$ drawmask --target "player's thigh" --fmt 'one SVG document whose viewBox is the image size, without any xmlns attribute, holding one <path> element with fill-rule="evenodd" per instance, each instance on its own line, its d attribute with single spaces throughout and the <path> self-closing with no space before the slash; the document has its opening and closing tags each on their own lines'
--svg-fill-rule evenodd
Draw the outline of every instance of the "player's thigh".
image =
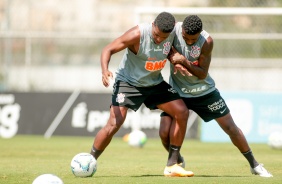
<svg viewBox="0 0 282 184">
<path fill-rule="evenodd" d="M 121 126 L 123 123 L 125 121 L 128 109 L 128 107 L 122 106 L 116 106 L 112 105 L 110 111 L 110 119 L 109 123 L 114 124 L 118 126 Z"/>
<path fill-rule="evenodd" d="M 142 93 L 142 91 L 134 86 L 122 81 L 118 81 L 115 83 L 115 87 L 112 96 L 112 105 L 116 106 L 125 107 L 129 108 L 135 111 L 137 111 L 140 107 L 144 101 L 147 97 L 147 96 Z"/>
<path fill-rule="evenodd" d="M 188 116 L 189 112 L 188 108 L 187 107 L 183 101 L 182 99 L 177 99 L 172 101 L 171 101 L 161 104 L 157 105 L 158 108 L 162 110 L 168 114 L 172 117 L 181 116 Z"/>
<path fill-rule="evenodd" d="M 214 119 L 221 118 L 219 117 L 223 117 L 228 114 L 229 114 L 230 111 L 227 105 L 224 100 L 221 96 L 219 92 L 216 90 L 206 95 L 200 97 L 190 98 L 183 98 L 184 101 L 188 108 L 192 110 L 198 114 L 205 122 L 208 122 Z"/>
<path fill-rule="evenodd" d="M 173 118 L 176 113 L 185 113 L 187 109 L 186 105 L 184 103 L 179 95 L 176 90 L 171 87 L 167 82 L 164 81 L 150 89 L 150 94 L 143 103 L 150 109 L 155 109 L 157 108 L 162 110 L 167 113 L 171 116 L 172 116 Z"/>
</svg>

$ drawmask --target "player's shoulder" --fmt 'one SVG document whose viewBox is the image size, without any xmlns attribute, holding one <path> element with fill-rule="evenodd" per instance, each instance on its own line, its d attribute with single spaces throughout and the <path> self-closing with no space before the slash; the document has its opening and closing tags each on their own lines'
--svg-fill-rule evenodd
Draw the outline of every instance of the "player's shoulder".
<svg viewBox="0 0 282 184">
<path fill-rule="evenodd" d="M 175 24 L 175 28 L 176 30 L 180 30 L 182 27 L 183 22 L 176 22 Z"/>
<path fill-rule="evenodd" d="M 205 41 L 209 43 L 213 43 L 213 39 L 209 33 L 207 31 L 203 30 L 202 29 L 201 35 L 205 40 Z"/>
<path fill-rule="evenodd" d="M 214 46 L 213 40 L 211 36 L 209 36 L 205 41 L 202 48 L 202 52 L 204 50 L 208 52 L 211 52 L 213 49 L 213 44 Z"/>
<path fill-rule="evenodd" d="M 148 31 L 152 29 L 152 23 L 139 23 L 137 26 L 140 31 L 144 31 L 142 30 L 147 31 Z"/>
<path fill-rule="evenodd" d="M 142 36 L 149 35 L 150 35 L 150 33 L 152 29 L 152 23 L 141 23 L 137 25 L 137 30 L 135 31 L 138 31 L 140 35 L 138 36 L 140 36 L 144 35 Z"/>
<path fill-rule="evenodd" d="M 200 35 L 206 39 L 209 37 L 211 37 L 209 33 L 205 30 L 202 30 L 200 34 Z"/>
<path fill-rule="evenodd" d="M 118 38 L 119 41 L 124 43 L 126 45 L 134 45 L 138 43 L 139 43 L 140 37 L 140 33 L 141 35 L 138 25 L 135 26 L 126 31 L 123 35 Z"/>
<path fill-rule="evenodd" d="M 180 34 L 182 31 L 182 22 L 176 22 L 175 25 L 173 32 L 177 33 L 175 34 Z"/>
<path fill-rule="evenodd" d="M 176 22 L 175 26 L 180 27 L 182 26 L 183 22 Z"/>
</svg>

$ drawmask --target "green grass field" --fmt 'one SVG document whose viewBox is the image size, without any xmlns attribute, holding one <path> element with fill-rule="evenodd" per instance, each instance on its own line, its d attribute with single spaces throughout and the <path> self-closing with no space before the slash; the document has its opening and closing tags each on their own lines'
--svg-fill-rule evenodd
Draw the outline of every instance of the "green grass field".
<svg viewBox="0 0 282 184">
<path fill-rule="evenodd" d="M 124 184 L 147 183 L 157 184 L 162 183 L 177 184 L 181 183 L 206 184 L 210 183 L 215 184 L 222 183 L 226 184 L 230 183 L 235 184 L 241 183 L 248 184 L 282 183 L 282 150 L 276 150 L 270 149 L 266 144 L 250 144 L 255 156 L 259 162 L 264 163 L 265 167 L 275 176 L 272 178 L 263 178 L 251 174 L 247 162 L 237 149 L 230 143 L 203 143 L 198 141 L 186 139 L 181 151 L 186 161 L 186 169 L 191 170 L 195 173 L 195 177 L 183 178 L 171 178 L 163 176 L 163 170 L 165 166 L 168 154 L 161 145 L 160 139 L 149 139 L 144 148 L 134 148 L 130 147 L 120 138 L 115 138 L 103 154 L 98 161 L 98 169 L 94 176 L 89 178 L 79 178 L 74 176 L 70 169 L 70 162 L 73 156 L 80 152 L 89 152 L 93 139 L 90 137 L 53 137 L 47 140 L 40 136 L 17 136 L 11 139 L 0 139 L 0 184 L 31 184 L 34 179 L 41 174 L 52 173 L 58 176 L 63 180 L 65 184 L 105 184 L 120 183 Z"/>
</svg>

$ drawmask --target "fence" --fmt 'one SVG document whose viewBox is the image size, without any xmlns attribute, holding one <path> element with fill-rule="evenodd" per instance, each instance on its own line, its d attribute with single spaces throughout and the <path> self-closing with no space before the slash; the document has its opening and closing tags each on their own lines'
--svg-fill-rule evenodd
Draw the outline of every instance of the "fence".
<svg viewBox="0 0 282 184">
<path fill-rule="evenodd" d="M 134 18 L 132 25 L 144 21 L 151 21 L 159 11 L 168 11 L 174 14 L 178 21 L 182 21 L 187 14 L 197 14 L 203 19 L 204 27 L 214 39 L 215 43 L 210 71 L 211 75 L 214 77 L 218 87 L 224 90 L 273 91 L 282 92 L 282 86 L 278 84 L 282 78 L 282 53 L 280 48 L 282 47 L 282 36 L 280 29 L 282 25 L 282 8 L 172 8 L 142 7 L 134 9 L 135 20 Z M 0 89 L 14 91 L 71 91 L 78 88 L 84 91 L 101 92 L 109 92 L 112 90 L 104 88 L 99 80 L 101 76 L 99 59 L 102 48 L 113 39 L 121 34 L 121 32 L 63 32 L 19 31 L 5 30 L 0 32 L 0 55 L 3 56 L 0 60 Z M 113 72 L 123 54 L 120 53 L 113 56 L 110 66 Z M 166 79 L 168 76 L 168 71 L 166 67 L 163 73 Z"/>
</svg>

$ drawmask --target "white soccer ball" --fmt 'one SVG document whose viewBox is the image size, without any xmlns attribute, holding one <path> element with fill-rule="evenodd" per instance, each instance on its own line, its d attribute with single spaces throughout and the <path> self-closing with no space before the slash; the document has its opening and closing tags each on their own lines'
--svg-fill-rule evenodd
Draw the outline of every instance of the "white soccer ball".
<svg viewBox="0 0 282 184">
<path fill-rule="evenodd" d="M 77 153 L 79 154 L 75 155 L 71 161 L 71 169 L 73 174 L 78 177 L 90 177 L 94 175 L 97 169 L 97 162 L 95 158 L 89 153 Z"/>
<path fill-rule="evenodd" d="M 282 149 L 282 132 L 274 132 L 270 134 L 268 138 L 268 144 L 271 148 L 276 149 Z"/>
<path fill-rule="evenodd" d="M 32 183 L 33 184 L 63 184 L 63 181 L 57 176 L 53 174 L 43 174 L 41 175 L 36 178 L 35 179 Z"/>
<path fill-rule="evenodd" d="M 128 144 L 133 147 L 143 147 L 147 141 L 147 137 L 145 133 L 143 131 L 139 130 L 133 130 L 128 136 Z"/>
</svg>

